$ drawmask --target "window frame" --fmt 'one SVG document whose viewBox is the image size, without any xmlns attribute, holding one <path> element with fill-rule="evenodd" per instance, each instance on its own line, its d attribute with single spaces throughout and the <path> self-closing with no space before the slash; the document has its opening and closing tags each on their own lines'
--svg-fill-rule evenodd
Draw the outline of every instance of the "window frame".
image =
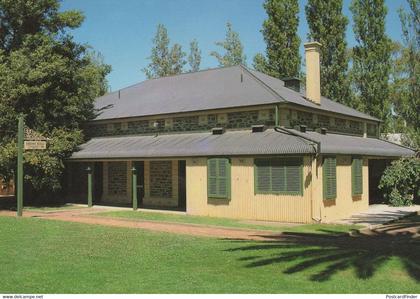
<svg viewBox="0 0 420 299">
<path fill-rule="evenodd" d="M 213 157 L 207 159 L 207 198 L 224 199 L 230 199 L 231 197 L 231 162 L 229 158 L 223 157 Z M 226 171 L 226 187 L 225 185 L 226 190 L 226 194 L 222 195 L 223 194 L 214 194 L 210 193 L 210 183 L 209 185 L 210 178 L 215 178 L 216 180 L 216 188 L 218 191 L 219 181 L 222 178 L 218 176 L 219 165 L 218 167 L 220 159 L 221 160 L 227 161 L 226 166 L 227 164 Z M 216 175 L 215 177 L 210 175 L 210 161 L 212 160 L 216 160 Z"/>
<path fill-rule="evenodd" d="M 304 161 L 303 157 L 299 157 L 293 156 L 295 157 L 280 157 L 254 158 L 254 195 L 261 194 L 286 195 L 299 196 L 303 196 L 303 165 Z M 297 191 L 272 191 L 272 170 L 270 165 L 270 190 L 267 191 L 263 190 L 259 190 L 258 181 L 258 169 L 257 160 L 267 160 L 271 161 L 276 160 L 288 160 L 290 159 L 296 159 L 300 161 L 299 168 L 299 179 L 300 177 L 299 190 Z M 284 176 L 286 181 L 285 183 L 285 187 L 287 190 L 287 171 L 285 166 L 285 172 Z"/>
<path fill-rule="evenodd" d="M 323 184 L 323 199 L 326 200 L 335 200 L 337 197 L 337 157 L 335 156 L 324 156 L 323 159 L 322 170 L 323 178 L 322 176 Z M 325 161 L 328 159 L 334 159 L 335 165 L 335 174 L 334 178 L 335 184 L 335 192 L 333 196 L 330 196 L 327 191 L 327 186 Z"/>
</svg>

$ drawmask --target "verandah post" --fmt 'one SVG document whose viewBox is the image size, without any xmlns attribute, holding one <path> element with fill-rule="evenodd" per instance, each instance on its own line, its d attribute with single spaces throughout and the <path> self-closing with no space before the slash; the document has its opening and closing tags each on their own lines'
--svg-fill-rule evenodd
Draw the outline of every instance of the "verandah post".
<svg viewBox="0 0 420 299">
<path fill-rule="evenodd" d="M 18 150 L 17 157 L 17 188 L 16 192 L 17 198 L 17 216 L 22 216 L 23 204 L 23 158 L 24 136 L 24 120 L 23 115 L 20 115 L 18 119 L 18 147 L 17 152 Z"/>
<path fill-rule="evenodd" d="M 88 179 L 88 207 L 92 207 L 93 196 L 92 191 L 93 193 L 92 182 L 92 169 L 89 165 L 86 170 L 87 171 Z"/>
<path fill-rule="evenodd" d="M 133 165 L 132 170 L 132 198 L 133 210 L 137 210 L 138 206 L 137 189 L 137 170 Z"/>
</svg>

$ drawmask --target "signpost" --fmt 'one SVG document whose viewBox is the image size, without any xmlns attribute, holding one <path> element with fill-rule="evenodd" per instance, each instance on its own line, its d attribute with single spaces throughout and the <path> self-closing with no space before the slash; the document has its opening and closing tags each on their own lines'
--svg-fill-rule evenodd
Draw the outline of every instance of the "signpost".
<svg viewBox="0 0 420 299">
<path fill-rule="evenodd" d="M 45 150 L 46 148 L 46 141 L 29 141 L 25 140 L 24 143 L 24 149 L 27 150 Z"/>
<path fill-rule="evenodd" d="M 17 186 L 16 190 L 17 204 L 17 215 L 18 217 L 22 216 L 23 206 L 23 180 L 24 176 L 23 171 L 23 150 L 46 150 L 46 143 L 48 139 L 39 134 L 34 131 L 29 129 L 25 129 L 24 120 L 24 116 L 20 115 L 18 119 L 18 140 L 17 147 L 18 145 L 17 154 Z"/>
<path fill-rule="evenodd" d="M 22 115 L 20 115 L 18 121 L 18 147 L 17 152 L 18 150 L 17 165 L 17 190 L 16 188 L 17 196 L 17 216 L 22 216 L 23 202 L 23 154 L 24 132 L 24 120 Z"/>
</svg>

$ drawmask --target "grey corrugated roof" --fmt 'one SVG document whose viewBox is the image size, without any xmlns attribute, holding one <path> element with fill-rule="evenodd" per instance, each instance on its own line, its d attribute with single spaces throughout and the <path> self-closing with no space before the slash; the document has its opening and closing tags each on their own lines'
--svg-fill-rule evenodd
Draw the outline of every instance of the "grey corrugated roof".
<svg viewBox="0 0 420 299">
<path fill-rule="evenodd" d="M 307 107 L 319 109 L 347 115 L 377 121 L 377 119 L 323 97 L 321 101 L 321 105 L 317 105 L 305 99 L 304 95 L 285 87 L 284 82 L 256 71 L 249 70 L 243 66 L 234 66 L 189 73 L 145 81 L 98 98 L 95 102 L 95 108 L 101 111 L 96 120 L 165 114 L 173 113 L 199 111 L 203 110 L 227 108 L 288 102 Z"/>
<path fill-rule="evenodd" d="M 140 136 L 108 137 L 94 138 L 81 146 L 79 151 L 74 153 L 70 159 L 96 159 L 119 158 L 129 158 L 140 157 L 144 158 L 159 157 L 191 157 L 195 156 L 244 155 L 299 154 L 303 154 L 314 153 L 314 147 L 308 142 L 298 137 L 286 134 L 276 132 L 270 129 L 260 133 L 253 133 L 249 130 L 245 131 L 233 131 L 227 132 L 221 135 L 213 135 L 210 133 L 200 133 L 174 134 L 154 136 Z"/>
<path fill-rule="evenodd" d="M 328 133 L 324 135 L 313 131 L 307 131 L 306 133 L 302 133 L 296 130 L 288 130 L 296 134 L 321 143 L 321 153 L 326 154 L 347 154 L 360 155 L 383 156 L 391 157 L 412 156 L 416 153 L 408 148 L 383 140 L 375 138 L 365 138 L 356 136 L 352 136 Z"/>
<path fill-rule="evenodd" d="M 154 158 L 177 157 L 211 156 L 260 155 L 307 154 L 315 153 L 315 148 L 312 142 L 285 132 L 278 132 L 270 129 L 260 133 L 253 133 L 249 130 L 243 131 L 229 131 L 221 135 L 214 135 L 206 133 L 173 134 L 153 136 L 130 136 L 94 138 L 81 146 L 78 152 L 73 153 L 70 159 L 98 159 L 121 158 Z M 333 134 L 324 135 L 314 132 L 301 133 L 295 130 L 288 130 L 293 133 L 320 143 L 321 154 L 347 154 L 394 157 L 415 155 L 413 150 L 379 139 Z"/>
<path fill-rule="evenodd" d="M 242 70 L 240 66 L 235 66 L 184 74 L 145 81 L 122 90 L 102 96 L 96 100 L 95 108 L 100 109 L 107 106 L 112 105 L 109 109 L 105 109 L 96 119 L 98 120 L 116 118 L 186 112 L 243 106 L 278 103 L 279 99 L 274 93 L 265 88 L 248 73 Z"/>
<path fill-rule="evenodd" d="M 257 71 L 249 70 L 252 74 L 262 81 L 273 90 L 286 101 L 295 104 L 304 106 L 315 109 L 319 109 L 343 114 L 376 121 L 380 121 L 376 118 L 331 100 L 325 97 L 321 97 L 321 101 L 320 106 L 310 101 L 305 98 L 305 93 L 300 93 L 293 90 L 284 86 L 284 82 L 275 78 L 269 76 Z"/>
</svg>

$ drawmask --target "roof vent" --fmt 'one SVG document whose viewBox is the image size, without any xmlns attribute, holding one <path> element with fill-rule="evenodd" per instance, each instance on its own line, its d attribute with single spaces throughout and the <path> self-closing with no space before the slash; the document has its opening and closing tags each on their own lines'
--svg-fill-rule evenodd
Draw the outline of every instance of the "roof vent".
<svg viewBox="0 0 420 299">
<path fill-rule="evenodd" d="M 306 133 L 307 126 L 305 125 L 300 125 L 299 127 L 299 131 L 303 133 Z"/>
<path fill-rule="evenodd" d="M 265 125 L 254 125 L 250 128 L 252 128 L 252 133 L 256 133 L 265 131 Z"/>
<path fill-rule="evenodd" d="M 326 135 L 327 133 L 327 128 L 323 127 L 322 129 L 321 127 L 321 134 Z"/>
<path fill-rule="evenodd" d="M 284 86 L 297 92 L 300 92 L 300 79 L 295 77 L 289 77 L 287 78 L 282 78 L 283 83 L 284 81 Z"/>
<path fill-rule="evenodd" d="M 211 129 L 212 135 L 219 135 L 223 134 L 225 130 L 224 129 L 223 127 L 215 127 L 217 128 L 213 128 Z"/>
</svg>

